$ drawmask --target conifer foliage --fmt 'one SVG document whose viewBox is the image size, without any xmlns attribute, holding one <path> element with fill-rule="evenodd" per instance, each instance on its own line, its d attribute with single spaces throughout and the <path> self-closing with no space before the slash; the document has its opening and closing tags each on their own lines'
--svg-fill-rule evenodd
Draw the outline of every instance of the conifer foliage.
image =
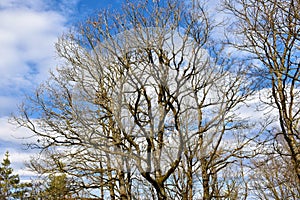
<svg viewBox="0 0 300 200">
<path fill-rule="evenodd" d="M 12 196 L 14 192 L 15 189 L 17 189 L 18 185 L 20 182 L 20 180 L 19 175 L 13 174 L 13 170 L 10 165 L 11 165 L 11 163 L 9 159 L 9 152 L 7 151 L 3 160 L 1 164 L 0 171 L 0 197 L 1 199 L 5 199 Z"/>
<path fill-rule="evenodd" d="M 11 166 L 11 162 L 9 158 L 9 152 L 7 151 L 1 163 L 0 170 L 0 198 L 1 200 L 8 199 L 24 199 L 30 192 L 32 188 L 32 184 L 30 183 L 22 183 L 20 182 L 20 178 L 18 174 L 15 174 L 13 169 Z"/>
</svg>

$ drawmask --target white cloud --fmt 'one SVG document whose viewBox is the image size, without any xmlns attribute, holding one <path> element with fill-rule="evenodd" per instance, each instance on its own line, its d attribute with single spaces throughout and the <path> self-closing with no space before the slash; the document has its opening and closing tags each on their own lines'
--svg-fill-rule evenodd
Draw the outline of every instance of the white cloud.
<svg viewBox="0 0 300 200">
<path fill-rule="evenodd" d="M 40 0 L 25 0 L 27 1 L 21 0 L 1 0 L 0 3 L 0 8 L 3 9 L 20 8 L 40 9 L 44 7 L 46 5 Z"/>
<path fill-rule="evenodd" d="M 0 33 L 4 36 L 0 38 L 0 55 L 2 55 L 0 62 L 0 70 L 2 71 L 0 78 L 3 82 L 10 77 L 21 77 L 27 75 L 31 72 L 31 68 L 30 63 L 34 63 L 38 71 L 44 71 L 45 68 L 49 69 L 54 62 L 54 44 L 59 34 L 61 34 L 63 30 L 64 18 L 55 12 L 39 12 L 23 9 L 18 10 L 10 10 L 0 11 Z M 45 63 L 46 61 L 50 66 L 40 65 Z"/>
<path fill-rule="evenodd" d="M 19 102 L 18 101 L 15 97 L 7 96 L 1 96 L 0 94 L 0 116 L 4 116 L 10 114 L 14 109 L 15 111 Z M 1 123 L 1 118 L 0 120 L 0 125 Z M 0 129 L 1 131 L 1 126 Z"/>
<path fill-rule="evenodd" d="M 50 7 L 52 1 L 38 0 L 1 0 L 0 3 L 0 86 L 0 101 L 5 104 L 0 105 L 0 116 L 5 116 L 16 110 L 15 104 L 20 101 L 24 91 L 32 90 L 37 84 L 46 79 L 49 69 L 56 67 L 55 52 L 54 44 L 57 40 L 58 36 L 62 34 L 65 29 L 65 24 L 67 21 L 66 15 L 62 15 L 63 10 L 59 8 L 59 12 Z"/>
<path fill-rule="evenodd" d="M 19 145 L 23 144 L 32 140 L 31 135 L 32 137 L 32 133 L 28 130 L 30 129 L 22 128 L 18 128 L 13 124 L 9 123 L 9 117 L 3 117 L 1 118 L 0 119 L 0 137 L 2 142 L 4 142 L 2 146 L 4 145 L 8 145 L 9 147 L 8 143 Z M 0 146 L 1 148 L 1 143 Z"/>
</svg>

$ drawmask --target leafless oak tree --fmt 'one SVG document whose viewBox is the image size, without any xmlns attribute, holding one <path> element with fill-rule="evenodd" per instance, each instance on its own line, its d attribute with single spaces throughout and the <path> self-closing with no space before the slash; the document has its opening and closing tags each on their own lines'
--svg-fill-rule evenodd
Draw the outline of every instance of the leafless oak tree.
<svg viewBox="0 0 300 200">
<path fill-rule="evenodd" d="M 100 198 L 121 199 L 168 199 L 172 198 L 189 199 L 204 199 L 229 198 L 232 190 L 239 190 L 232 184 L 225 184 L 229 177 L 232 181 L 235 176 L 228 176 L 228 170 L 239 163 L 239 158 L 253 156 L 248 147 L 255 136 L 250 134 L 248 122 L 239 116 L 238 109 L 251 93 L 251 80 L 247 75 L 247 68 L 242 62 L 230 58 L 223 50 L 223 46 L 211 40 L 210 35 L 215 27 L 199 1 L 168 1 L 133 3 L 128 2 L 123 8 L 123 12 L 118 14 L 107 12 L 102 12 L 86 21 L 74 31 L 61 37 L 56 45 L 58 54 L 65 61 L 65 65 L 57 69 L 48 81 L 37 90 L 35 96 L 31 96 L 21 109 L 21 115 L 15 118 L 19 125 L 29 128 L 38 137 L 38 142 L 33 144 L 51 153 L 46 164 L 32 161 L 31 166 L 47 173 L 57 169 L 75 178 L 79 188 L 92 189 L 99 188 Z"/>
</svg>

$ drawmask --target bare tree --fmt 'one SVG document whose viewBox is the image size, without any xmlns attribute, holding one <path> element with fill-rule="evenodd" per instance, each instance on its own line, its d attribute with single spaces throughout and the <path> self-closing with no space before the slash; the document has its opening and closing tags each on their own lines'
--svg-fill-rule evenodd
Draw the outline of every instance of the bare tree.
<svg viewBox="0 0 300 200">
<path fill-rule="evenodd" d="M 293 168 L 290 164 L 290 160 L 285 157 L 280 156 L 277 154 L 269 154 L 266 158 L 262 159 L 258 159 L 253 161 L 254 167 L 252 172 L 250 175 L 250 186 L 255 196 L 259 199 L 293 199 L 295 200 L 300 198 L 300 189 L 297 183 L 297 177 L 294 172 Z"/>
<path fill-rule="evenodd" d="M 270 141 L 264 145 L 265 150 L 261 154 L 260 156 L 252 160 L 252 165 L 248 165 L 252 167 L 250 167 L 251 173 L 249 173 L 249 184 L 252 191 L 256 198 L 261 199 L 295 199 L 295 200 L 300 198 L 300 188 L 297 179 L 298 179 L 294 169 L 294 165 L 291 165 L 290 158 L 286 156 L 283 156 L 283 154 L 288 155 L 289 149 L 282 136 L 277 139 L 278 143 L 276 144 L 275 149 L 268 145 L 272 145 L 274 148 L 274 142 Z"/>
<path fill-rule="evenodd" d="M 300 96 L 299 89 L 299 85 L 300 65 L 299 61 L 300 43 L 300 19 L 299 14 L 300 4 L 300 0 L 269 0 L 265 1 L 255 0 L 225 0 L 224 3 L 227 10 L 237 18 L 237 22 L 233 24 L 236 35 L 239 39 L 231 42 L 238 49 L 250 53 L 250 58 L 260 62 L 253 71 L 255 77 L 262 81 L 261 85 L 266 88 L 270 87 L 270 100 L 268 104 L 278 110 L 278 121 L 280 131 L 275 134 L 275 138 L 282 134 L 287 145 L 294 170 L 297 175 L 299 184 L 300 178 L 300 156 L 299 111 Z"/>
<path fill-rule="evenodd" d="M 38 89 L 35 96 L 29 98 L 21 110 L 21 116 L 14 118 L 20 125 L 29 128 L 38 138 L 37 146 L 51 151 L 49 164 L 41 166 L 35 161 L 31 165 L 44 171 L 57 169 L 80 179 L 80 188 L 99 189 L 100 193 L 99 197 L 114 199 L 146 199 L 150 196 L 154 199 L 182 198 L 187 199 L 211 199 L 228 197 L 228 187 L 220 183 L 221 178 L 229 179 L 224 173 L 242 157 L 252 156 L 252 152 L 246 150 L 255 136 L 248 133 L 249 124 L 236 112 L 251 93 L 251 81 L 247 76 L 247 67 L 237 60 L 230 59 L 223 51 L 223 45 L 212 42 L 210 35 L 214 27 L 203 7 L 198 1 L 167 1 L 126 3 L 121 14 L 101 13 L 79 26 L 77 30 L 61 37 L 56 45 L 59 56 L 65 60 L 65 65 L 52 74 L 50 80 Z"/>
</svg>

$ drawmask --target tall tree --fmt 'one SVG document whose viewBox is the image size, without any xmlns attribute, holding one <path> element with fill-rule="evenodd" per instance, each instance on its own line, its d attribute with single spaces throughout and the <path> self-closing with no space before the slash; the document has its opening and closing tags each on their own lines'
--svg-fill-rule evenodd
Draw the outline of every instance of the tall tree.
<svg viewBox="0 0 300 200">
<path fill-rule="evenodd" d="M 279 152 L 283 157 L 287 155 L 290 159 L 294 170 L 298 178 L 298 185 L 300 182 L 300 134 L 299 130 L 300 114 L 300 91 L 300 64 L 299 60 L 300 54 L 300 0 L 268 0 L 264 1 L 258 0 L 224 0 L 225 9 L 235 16 L 237 20 L 233 25 L 233 29 L 235 32 L 235 39 L 228 41 L 238 49 L 248 53 L 249 57 L 255 61 L 257 67 L 253 68 L 253 75 L 261 81 L 261 87 L 270 88 L 269 97 L 265 102 L 278 111 L 278 119 L 279 129 L 274 135 L 274 141 L 278 140 L 282 135 L 288 147 L 288 152 Z"/>
<path fill-rule="evenodd" d="M 49 81 L 44 84 L 36 91 L 36 95 L 29 97 L 21 111 L 21 115 L 15 118 L 19 125 L 29 128 L 38 138 L 38 142 L 34 144 L 49 153 L 46 162 L 32 162 L 32 168 L 44 171 L 61 171 L 75 177 L 78 188 L 84 190 L 99 189 L 99 197 L 114 199 L 133 199 L 150 197 L 161 200 L 170 198 L 197 199 L 201 198 L 205 200 L 225 197 L 228 190 L 220 183 L 221 177 L 228 179 L 223 173 L 236 163 L 240 157 L 253 155 L 246 148 L 254 137 L 250 134 L 246 135 L 249 124 L 236 112 L 251 93 L 251 81 L 247 76 L 247 67 L 238 60 L 233 60 L 224 52 L 222 44 L 216 44 L 210 37 L 214 26 L 200 1 L 166 1 L 152 1 L 128 2 L 123 8 L 122 13 L 101 12 L 80 25 L 77 31 L 62 36 L 56 46 L 59 56 L 65 60 L 66 64 L 53 73 Z M 195 189 L 201 184 L 201 189 Z"/>
</svg>

